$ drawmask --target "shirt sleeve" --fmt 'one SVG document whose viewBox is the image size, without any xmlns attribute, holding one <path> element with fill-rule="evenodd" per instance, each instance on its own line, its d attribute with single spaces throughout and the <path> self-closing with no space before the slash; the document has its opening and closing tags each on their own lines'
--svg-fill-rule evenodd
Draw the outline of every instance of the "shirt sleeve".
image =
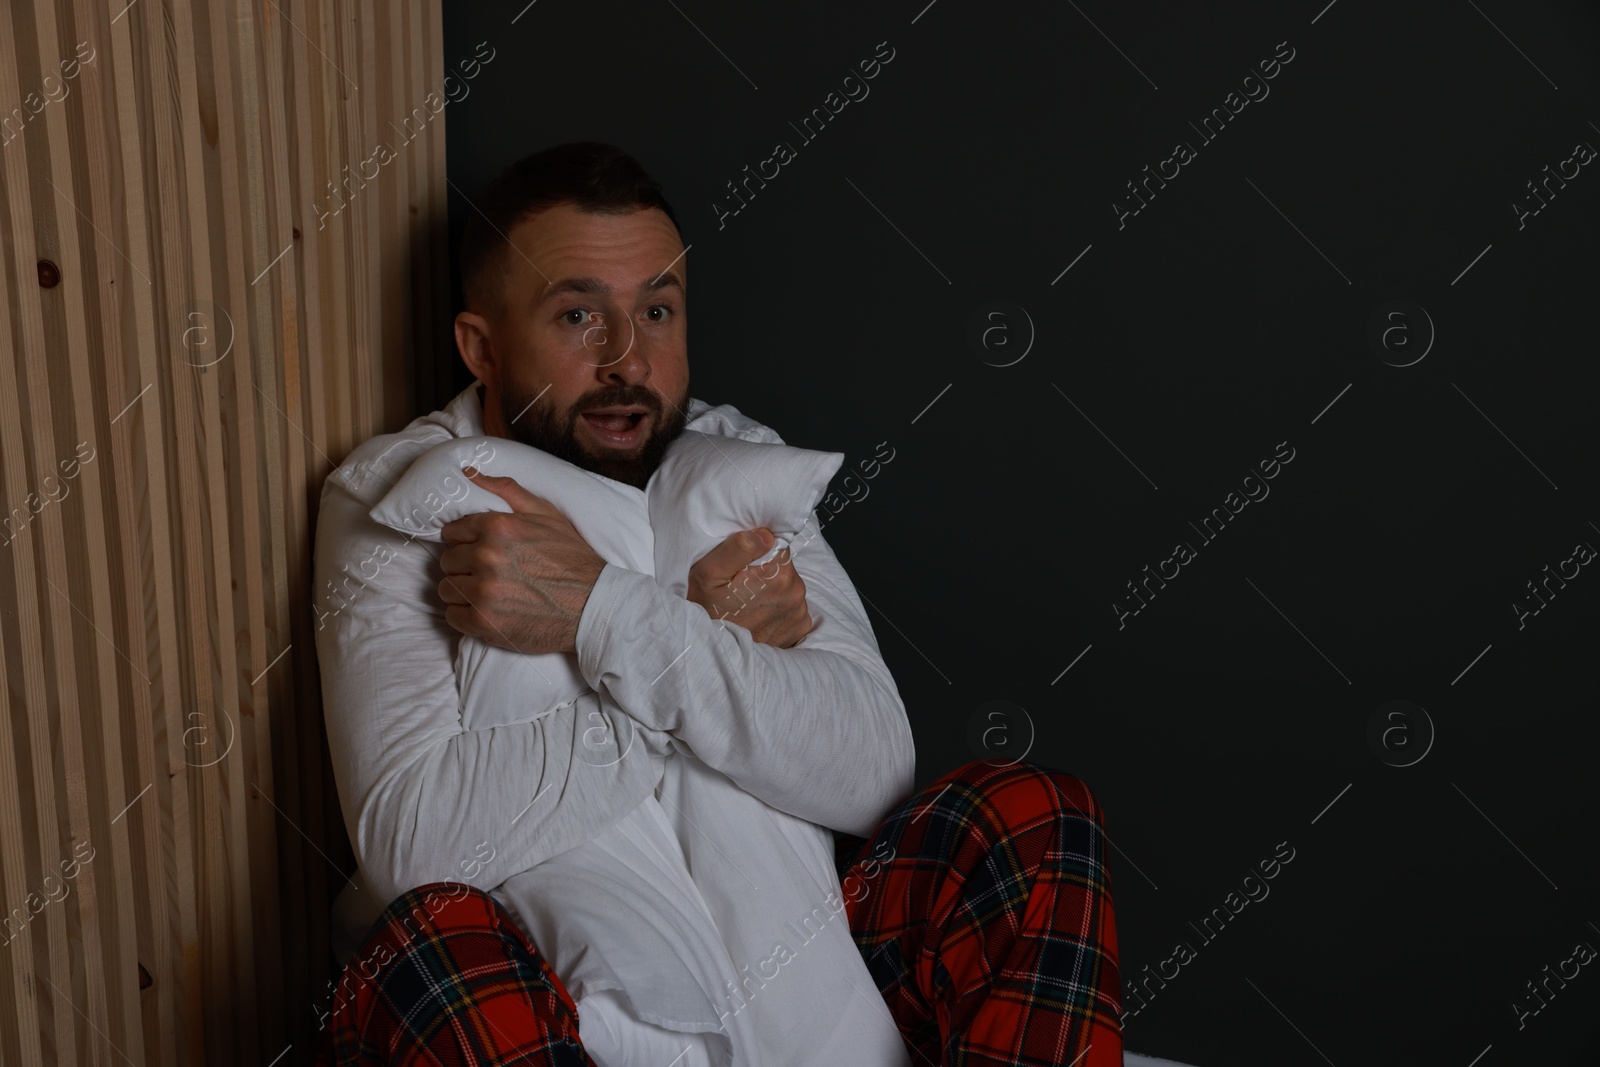
<svg viewBox="0 0 1600 1067">
<path fill-rule="evenodd" d="M 592 692 L 534 722 L 464 730 L 454 667 L 459 634 L 446 622 L 437 587 L 444 576 L 435 556 L 443 546 L 412 540 L 369 519 L 368 507 L 330 479 L 318 515 L 313 604 L 327 735 L 346 825 L 370 893 L 385 902 L 422 883 L 451 879 L 486 890 L 585 840 L 643 802 L 657 785 L 670 737 L 646 730 Z"/>
<path fill-rule="evenodd" d="M 794 565 L 805 583 L 813 630 L 789 650 L 761 644 L 732 620 L 714 620 L 700 604 L 672 595 L 649 576 L 607 563 L 580 618 L 577 640 L 578 667 L 605 707 L 620 708 L 645 727 L 672 734 L 703 761 L 770 805 L 817 824 L 865 837 L 913 788 L 916 755 L 904 703 L 879 650 L 860 598 L 829 546 L 816 532 L 793 550 Z"/>
</svg>

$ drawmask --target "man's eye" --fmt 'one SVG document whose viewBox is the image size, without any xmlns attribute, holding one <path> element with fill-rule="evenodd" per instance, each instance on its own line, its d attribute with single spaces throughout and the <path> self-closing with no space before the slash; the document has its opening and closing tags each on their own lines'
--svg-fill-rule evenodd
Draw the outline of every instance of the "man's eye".
<svg viewBox="0 0 1600 1067">
<path fill-rule="evenodd" d="M 562 312 L 561 319 L 569 325 L 576 326 L 583 325 L 591 313 L 587 309 L 581 308 L 573 308 Z M 573 321 L 571 316 L 578 316 L 577 320 Z"/>
<path fill-rule="evenodd" d="M 659 318 L 654 318 L 650 321 L 659 322 L 664 321 L 672 312 L 672 308 L 667 305 L 655 305 L 647 310 L 647 314 L 653 312 L 659 311 L 663 313 Z"/>
</svg>

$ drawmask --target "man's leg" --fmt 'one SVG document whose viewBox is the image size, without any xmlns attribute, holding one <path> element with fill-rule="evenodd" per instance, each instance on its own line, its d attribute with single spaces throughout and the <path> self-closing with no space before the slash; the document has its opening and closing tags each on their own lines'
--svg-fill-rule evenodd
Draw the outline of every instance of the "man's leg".
<svg viewBox="0 0 1600 1067">
<path fill-rule="evenodd" d="M 579 1040 L 576 1008 L 563 985 L 511 917 L 490 895 L 458 883 L 434 883 L 409 891 L 390 904 L 340 978 L 316 1058 L 317 1067 L 366 1067 L 372 1065 L 451 1067 L 484 1064 L 518 1064 L 533 1067 L 595 1067 Z"/>
<path fill-rule="evenodd" d="M 1025 762 L 999 766 L 975 761 L 958 768 L 899 805 L 868 840 L 837 834 L 837 864 L 853 936 L 917 1063 L 946 1067 L 992 1065 L 1122 1067 L 1121 996 L 1116 933 L 1101 809 L 1085 784 L 1073 776 Z"/>
</svg>

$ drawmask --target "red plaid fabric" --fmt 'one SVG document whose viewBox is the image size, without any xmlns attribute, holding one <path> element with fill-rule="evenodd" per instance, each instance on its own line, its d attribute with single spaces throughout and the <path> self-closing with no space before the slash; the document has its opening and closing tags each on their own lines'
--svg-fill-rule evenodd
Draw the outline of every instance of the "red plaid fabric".
<svg viewBox="0 0 1600 1067">
<path fill-rule="evenodd" d="M 976 761 L 957 768 L 898 806 L 869 840 L 842 837 L 837 843 L 837 863 L 852 933 L 916 1063 L 958 1067 L 1013 1065 L 1017 1067 L 1122 1067 L 1121 989 L 1103 813 L 1086 785 L 1075 777 L 1025 762 L 1001 766 Z"/>
<path fill-rule="evenodd" d="M 918 1063 L 940 1067 L 1122 1067 L 1121 992 L 1103 813 L 1085 784 L 1072 776 L 1024 762 L 1001 767 L 975 761 L 958 768 L 900 804 L 867 840 L 837 834 L 836 861 L 850 927 L 878 990 Z M 410 891 L 390 905 L 358 957 L 346 968 L 317 1060 L 318 1066 L 516 1064 L 593 1067 L 579 1040 L 575 1006 L 560 982 L 508 913 L 488 895 L 465 886 L 437 884 Z"/>
<path fill-rule="evenodd" d="M 595 1067 L 579 1041 L 576 1008 L 567 991 L 509 914 L 487 894 L 462 884 L 434 883 L 404 893 L 385 910 L 359 954 L 344 969 L 314 1063 L 319 1067 L 366 1067 L 372 1065 L 444 1067 L 515 1064 L 531 1067 Z"/>
</svg>

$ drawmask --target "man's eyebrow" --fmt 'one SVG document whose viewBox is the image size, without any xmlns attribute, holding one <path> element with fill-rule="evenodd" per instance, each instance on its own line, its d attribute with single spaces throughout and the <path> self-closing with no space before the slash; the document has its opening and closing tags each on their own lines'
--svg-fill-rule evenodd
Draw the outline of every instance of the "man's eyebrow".
<svg viewBox="0 0 1600 1067">
<path fill-rule="evenodd" d="M 601 279 L 589 276 L 564 277 L 550 284 L 544 291 L 541 303 L 555 296 L 574 293 L 581 294 L 612 295 L 612 287 Z M 676 273 L 667 270 L 640 286 L 641 292 L 654 292 L 670 287 L 676 287 L 682 294 L 686 289 Z"/>
</svg>

